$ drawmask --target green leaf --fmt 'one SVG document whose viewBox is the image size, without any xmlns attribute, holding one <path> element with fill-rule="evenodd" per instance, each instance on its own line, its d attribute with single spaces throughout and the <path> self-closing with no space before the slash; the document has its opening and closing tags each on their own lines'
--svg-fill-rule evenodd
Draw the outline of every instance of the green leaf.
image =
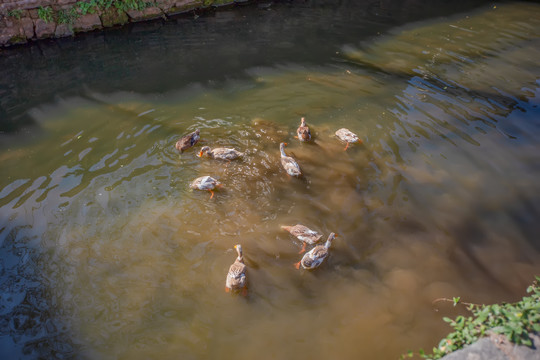
<svg viewBox="0 0 540 360">
<path fill-rule="evenodd" d="M 535 276 L 536 280 L 527 289 L 529 296 L 523 297 L 521 301 L 510 304 L 506 303 L 487 305 L 470 304 L 468 308 L 473 316 L 458 316 L 453 320 L 448 317 L 442 317 L 443 321 L 449 324 L 454 329 L 448 336 L 440 341 L 438 347 L 434 347 L 431 354 L 427 354 L 421 349 L 420 357 L 431 359 L 438 359 L 448 353 L 459 349 L 468 344 L 472 343 L 489 331 L 507 336 L 510 341 L 516 344 L 532 345 L 530 333 L 540 333 L 540 276 Z M 455 307 L 461 301 L 461 297 L 454 297 L 452 300 Z"/>
</svg>

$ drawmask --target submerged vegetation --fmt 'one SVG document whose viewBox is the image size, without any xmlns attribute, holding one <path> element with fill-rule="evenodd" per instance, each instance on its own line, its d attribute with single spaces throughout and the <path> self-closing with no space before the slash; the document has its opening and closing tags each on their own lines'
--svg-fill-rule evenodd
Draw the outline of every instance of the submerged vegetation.
<svg viewBox="0 0 540 360">
<path fill-rule="evenodd" d="M 455 320 L 444 316 L 444 321 L 450 324 L 454 331 L 440 341 L 438 347 L 434 347 L 431 354 L 427 354 L 422 350 L 418 351 L 420 356 L 427 359 L 438 359 L 452 352 L 460 349 L 476 341 L 480 338 L 492 334 L 498 334 L 503 335 L 514 344 L 532 346 L 531 334 L 540 333 L 540 277 L 537 276 L 532 285 L 527 288 L 529 296 L 523 297 L 521 301 L 509 304 L 505 303 L 501 304 L 483 305 L 462 302 L 459 297 L 451 299 L 442 298 L 434 301 L 450 301 L 456 306 L 460 304 L 465 305 L 473 316 L 457 316 Z M 401 357 L 413 357 L 414 353 L 410 351 L 407 355 Z"/>
</svg>

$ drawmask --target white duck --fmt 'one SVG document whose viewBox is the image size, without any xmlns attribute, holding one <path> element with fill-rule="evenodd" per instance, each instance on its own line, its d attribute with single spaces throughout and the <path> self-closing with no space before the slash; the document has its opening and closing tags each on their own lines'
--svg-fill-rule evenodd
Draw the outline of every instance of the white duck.
<svg viewBox="0 0 540 360">
<path fill-rule="evenodd" d="M 281 163 L 283 167 L 286 171 L 288 175 L 293 176 L 301 176 L 302 174 L 301 170 L 298 164 L 295 160 L 295 159 L 291 157 L 286 155 L 284 151 L 284 147 L 288 144 L 284 143 L 280 143 L 281 161 Z"/>
<path fill-rule="evenodd" d="M 218 188 L 222 187 L 222 185 L 219 181 L 214 178 L 210 176 L 205 176 L 197 178 L 190 184 L 190 189 L 204 190 L 210 191 L 211 195 L 210 199 L 212 199 L 214 195 L 213 189 L 214 190 L 217 186 Z"/>
<path fill-rule="evenodd" d="M 331 233 L 328 238 L 324 245 L 318 245 L 304 255 L 300 262 L 296 263 L 295 266 L 298 270 L 301 264 L 304 269 L 310 270 L 314 269 L 321 265 L 324 260 L 328 257 L 329 253 L 329 248 L 333 239 L 336 237 L 336 233 Z"/>
<path fill-rule="evenodd" d="M 311 245 L 316 243 L 323 236 L 316 231 L 312 230 L 305 226 L 300 224 L 292 226 L 281 226 L 282 229 L 288 231 L 292 235 L 299 239 L 299 240 L 303 242 L 303 246 L 299 254 L 305 252 L 306 247 L 307 243 Z"/>
<path fill-rule="evenodd" d="M 362 140 L 359 139 L 358 135 L 345 128 L 341 128 L 335 132 L 335 135 L 342 141 L 346 142 L 346 146 L 344 150 L 348 150 L 347 149 L 350 143 L 354 143 L 357 142 L 362 143 Z"/>
</svg>

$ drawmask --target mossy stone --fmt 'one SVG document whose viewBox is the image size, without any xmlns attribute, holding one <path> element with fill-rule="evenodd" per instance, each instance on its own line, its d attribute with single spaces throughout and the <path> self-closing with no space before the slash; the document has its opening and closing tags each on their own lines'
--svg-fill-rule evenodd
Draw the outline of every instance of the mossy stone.
<svg viewBox="0 0 540 360">
<path fill-rule="evenodd" d="M 27 42 L 27 40 L 26 36 L 19 34 L 14 36 L 9 39 L 8 43 L 12 45 L 19 44 L 23 44 Z"/>
<path fill-rule="evenodd" d="M 123 25 L 129 22 L 129 19 L 126 13 L 115 8 L 109 8 L 101 13 L 100 18 L 102 23 L 104 27 L 111 27 L 117 25 Z"/>
</svg>

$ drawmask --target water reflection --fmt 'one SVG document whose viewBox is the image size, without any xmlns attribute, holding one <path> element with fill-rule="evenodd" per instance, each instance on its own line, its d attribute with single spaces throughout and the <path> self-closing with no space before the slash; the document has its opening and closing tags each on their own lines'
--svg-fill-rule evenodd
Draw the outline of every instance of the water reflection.
<svg viewBox="0 0 540 360">
<path fill-rule="evenodd" d="M 33 108 L 28 114 L 38 126 L 25 137 L 3 135 L 0 189 L 0 231 L 2 242 L 2 349 L 12 357 L 159 358 L 213 358 L 254 356 L 268 358 L 395 358 L 408 349 L 432 346 L 448 329 L 430 304 L 433 298 L 459 296 L 474 302 L 512 301 L 518 299 L 539 268 L 536 218 L 540 211 L 538 176 L 538 64 L 538 5 L 514 3 L 447 18 L 406 25 L 369 41 L 342 40 L 330 56 L 316 63 L 290 60 L 268 65 L 244 63 L 245 73 L 212 83 L 182 84 L 158 93 L 90 90 Z M 324 233 L 338 232 L 329 259 L 316 272 L 294 271 L 300 246 L 279 225 L 303 223 Z M 178 137 L 198 127 L 206 145 L 233 147 L 246 153 L 244 159 L 227 164 L 197 157 L 193 149 L 180 155 L 173 147 Z M 226 296 L 223 287 L 235 243 L 243 243 L 251 289 L 247 300 Z M 307 176 L 303 179 L 288 179 L 280 165 L 278 144 L 285 140 Z M 211 201 L 206 193 L 189 191 L 190 180 L 208 173 L 225 184 Z M 352 146 L 346 151 L 333 134 L 341 126 L 359 133 L 365 144 Z M 307 145 L 293 139 L 300 116 L 307 116 L 315 142 Z M 445 316 L 454 310 L 443 308 Z"/>
</svg>

